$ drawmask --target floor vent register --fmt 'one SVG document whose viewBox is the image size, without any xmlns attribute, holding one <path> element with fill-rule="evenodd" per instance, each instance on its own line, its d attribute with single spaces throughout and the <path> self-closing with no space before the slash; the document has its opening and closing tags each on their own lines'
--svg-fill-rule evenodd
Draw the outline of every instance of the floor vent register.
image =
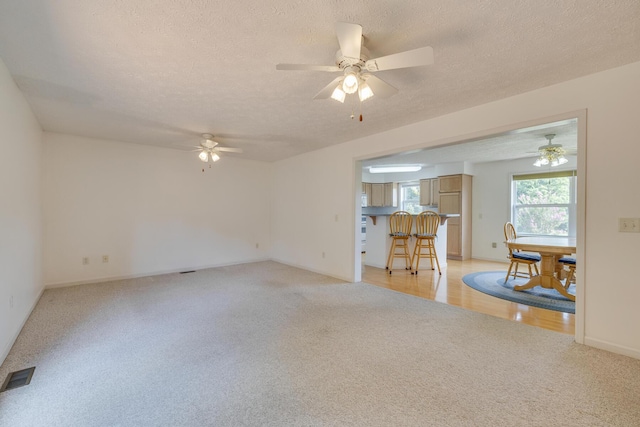
<svg viewBox="0 0 640 427">
<path fill-rule="evenodd" d="M 34 373 L 35 367 L 31 367 L 26 369 L 9 373 L 1 388 L 0 389 L 0 393 L 5 391 L 27 385 L 29 384 Z"/>
</svg>

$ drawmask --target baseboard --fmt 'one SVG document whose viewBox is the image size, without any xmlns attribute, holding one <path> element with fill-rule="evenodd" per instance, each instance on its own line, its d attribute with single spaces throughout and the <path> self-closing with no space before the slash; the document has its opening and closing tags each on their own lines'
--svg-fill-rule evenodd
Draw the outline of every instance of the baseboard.
<svg viewBox="0 0 640 427">
<path fill-rule="evenodd" d="M 585 345 L 608 351 L 614 353 L 619 354 L 633 358 L 640 359 L 640 350 L 631 348 L 624 346 L 618 345 L 610 342 L 592 338 L 585 337 L 584 342 Z"/>
<path fill-rule="evenodd" d="M 124 280 L 161 275 L 177 273 L 185 271 L 198 270 L 244 264 L 258 262 L 269 261 L 271 258 L 256 258 L 256 259 L 233 262 L 199 266 L 192 266 L 173 269 L 155 271 L 136 274 L 116 276 L 106 276 L 98 278 L 77 281 L 49 283 L 45 285 L 45 289 L 50 289 L 88 284 L 108 282 L 120 280 Z"/>
<path fill-rule="evenodd" d="M 1 366 L 4 362 L 14 344 L 25 325 L 30 316 L 43 294 L 45 287 L 42 287 L 37 297 L 32 304 L 32 305 L 27 314 L 24 318 L 14 335 L 0 355 L 0 364 Z"/>
</svg>

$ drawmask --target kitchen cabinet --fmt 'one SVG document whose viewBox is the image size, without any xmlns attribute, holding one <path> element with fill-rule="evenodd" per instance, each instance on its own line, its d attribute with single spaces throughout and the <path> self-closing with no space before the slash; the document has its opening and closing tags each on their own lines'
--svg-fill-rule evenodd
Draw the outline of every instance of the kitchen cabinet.
<svg viewBox="0 0 640 427">
<path fill-rule="evenodd" d="M 375 207 L 380 207 L 384 206 L 384 184 L 373 183 L 371 184 L 372 188 L 372 193 L 370 206 Z"/>
<path fill-rule="evenodd" d="M 384 183 L 384 205 L 382 206 L 389 207 L 397 207 L 397 187 L 395 183 Z"/>
<path fill-rule="evenodd" d="M 392 182 L 386 183 L 369 183 L 363 182 L 363 192 L 366 196 L 367 203 L 365 207 L 397 207 L 397 193 L 396 184 Z"/>
<path fill-rule="evenodd" d="M 460 192 L 455 192 L 451 193 L 440 193 L 439 196 L 440 200 L 439 205 L 439 212 L 449 214 L 461 214 L 462 208 L 461 203 L 462 201 Z"/>
<path fill-rule="evenodd" d="M 363 182 L 362 185 L 362 192 L 364 196 L 363 205 L 362 204 L 363 207 L 367 207 L 371 206 L 372 188 L 372 184 L 371 183 Z"/>
<path fill-rule="evenodd" d="M 420 206 L 439 206 L 439 178 L 433 178 L 431 179 L 426 179 L 420 180 Z"/>
<path fill-rule="evenodd" d="M 472 176 L 461 174 L 460 175 L 440 176 L 439 181 L 440 186 L 439 193 L 439 213 L 444 214 L 458 214 L 461 216 L 454 218 L 450 218 L 447 223 L 447 231 L 448 235 L 447 248 L 447 257 L 453 259 L 464 260 L 471 258 L 471 210 Z"/>
<path fill-rule="evenodd" d="M 443 176 L 439 177 L 440 183 L 440 187 L 439 192 L 445 192 L 443 193 L 454 192 L 458 192 L 462 191 L 463 185 L 463 176 L 469 176 L 467 175 L 449 175 L 447 176 Z"/>
</svg>

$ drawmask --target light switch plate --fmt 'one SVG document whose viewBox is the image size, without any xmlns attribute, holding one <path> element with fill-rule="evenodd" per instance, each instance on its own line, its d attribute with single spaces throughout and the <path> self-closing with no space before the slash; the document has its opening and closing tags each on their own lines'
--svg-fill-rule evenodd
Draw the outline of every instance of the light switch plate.
<svg viewBox="0 0 640 427">
<path fill-rule="evenodd" d="M 636 232 L 640 233 L 640 218 L 619 218 L 619 232 Z"/>
</svg>

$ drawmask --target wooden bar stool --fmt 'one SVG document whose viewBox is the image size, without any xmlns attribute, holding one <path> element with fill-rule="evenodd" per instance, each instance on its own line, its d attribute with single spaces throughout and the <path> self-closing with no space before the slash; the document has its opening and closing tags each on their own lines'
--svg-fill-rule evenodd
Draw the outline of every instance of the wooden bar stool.
<svg viewBox="0 0 640 427">
<path fill-rule="evenodd" d="M 393 263 L 396 257 L 404 258 L 406 266 L 405 269 L 410 271 L 412 261 L 408 246 L 408 241 L 411 235 L 412 223 L 412 216 L 409 212 L 403 211 L 396 211 L 389 218 L 390 236 L 392 239 L 392 243 L 388 257 L 386 268 L 391 275 L 392 271 Z"/>
<path fill-rule="evenodd" d="M 437 255 L 435 248 L 435 241 L 440 221 L 439 215 L 433 211 L 424 211 L 416 216 L 416 231 L 415 236 L 417 239 L 412 258 L 412 267 L 415 260 L 415 274 L 418 274 L 420 258 L 427 257 L 430 259 L 431 269 L 435 271 L 434 264 L 434 259 L 440 276 L 441 272 Z"/>
</svg>

